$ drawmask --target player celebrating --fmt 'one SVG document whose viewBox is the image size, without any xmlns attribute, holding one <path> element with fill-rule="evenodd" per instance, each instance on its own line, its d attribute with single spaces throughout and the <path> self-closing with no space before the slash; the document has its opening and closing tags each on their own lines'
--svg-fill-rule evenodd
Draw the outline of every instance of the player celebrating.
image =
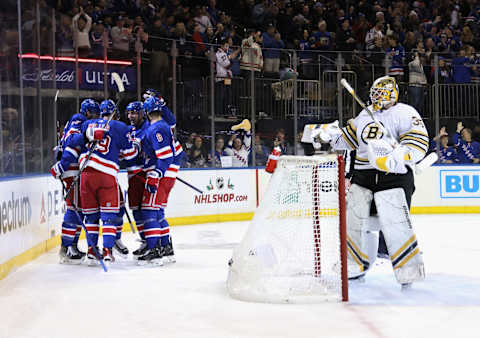
<svg viewBox="0 0 480 338">
<path fill-rule="evenodd" d="M 417 240 L 411 225 L 409 210 L 412 195 L 414 191 L 414 179 L 411 167 L 425 157 L 429 142 L 427 131 L 419 114 L 414 108 L 406 104 L 398 103 L 398 88 L 394 78 L 385 75 L 374 82 L 370 91 L 371 106 L 367 107 L 382 126 L 377 125 L 368 112 L 364 110 L 344 128 L 338 128 L 338 122 L 322 126 L 316 130 L 323 142 L 329 142 L 334 150 L 342 149 L 357 150 L 351 184 L 347 199 L 347 227 L 348 263 L 349 277 L 363 276 L 374 261 L 377 251 L 378 239 L 366 238 L 366 233 L 382 230 L 397 281 L 402 284 L 402 288 L 410 286 L 412 282 L 424 280 L 424 264 Z M 365 229 L 365 224 L 371 227 L 375 223 L 368 220 L 371 207 L 378 212 L 379 229 Z M 389 137 L 385 135 L 383 127 L 387 130 Z"/>
<path fill-rule="evenodd" d="M 62 180 L 65 184 L 67 192 L 73 183 L 74 179 L 79 173 L 79 167 L 78 160 L 80 153 L 80 147 L 68 147 L 67 142 L 72 135 L 79 134 L 82 123 L 88 119 L 92 119 L 98 116 L 99 112 L 99 104 L 95 101 L 91 99 L 85 99 L 81 104 L 80 109 L 80 113 L 74 114 L 65 127 L 63 135 L 60 144 L 61 151 L 60 156 L 60 160 L 51 168 L 51 172 L 54 177 Z M 67 211 L 66 211 L 62 225 L 62 233 L 61 237 L 62 241 L 60 251 L 60 263 L 75 264 L 80 264 L 86 254 L 78 250 L 78 242 L 81 231 L 81 225 L 80 221 L 75 213 L 75 207 L 80 207 L 79 190 L 79 181 L 75 185 L 71 190 L 69 196 L 66 196 Z M 77 210 L 81 219 L 84 219 L 81 211 Z"/>
<path fill-rule="evenodd" d="M 103 230 L 103 258 L 108 262 L 114 262 L 112 251 L 115 240 L 117 219 L 120 208 L 120 190 L 117 180 L 119 168 L 118 162 L 120 155 L 126 160 L 130 160 L 138 155 L 138 149 L 134 145 L 129 135 L 129 127 L 122 122 L 114 120 L 107 122 L 111 115 L 118 112 L 113 101 L 109 100 L 101 104 L 101 119 L 88 120 L 82 124 L 82 134 L 73 136 L 70 142 L 74 145 L 83 145 L 83 152 L 80 158 L 80 166 L 86 166 L 81 175 L 80 191 L 82 202 L 82 207 L 86 220 L 86 227 L 90 234 L 94 245 L 98 243 L 99 221 L 101 217 Z M 89 247 L 87 257 L 91 265 L 96 259 L 93 247 Z M 89 157 L 90 142 L 98 142 L 94 150 Z"/>
<path fill-rule="evenodd" d="M 140 248 L 134 251 L 133 255 L 138 257 L 145 254 L 147 247 L 144 232 L 144 222 L 141 211 L 140 209 L 145 186 L 146 174 L 143 168 L 145 158 L 140 155 L 127 163 L 128 179 L 128 196 L 129 206 L 132 211 L 138 231 L 142 240 Z M 128 104 L 126 108 L 126 113 L 131 125 L 131 137 L 136 139 L 138 143 L 141 142 L 145 136 L 146 131 L 150 125 L 149 121 L 146 119 L 142 102 L 138 101 L 135 101 Z"/>
<path fill-rule="evenodd" d="M 145 158 L 146 184 L 141 207 L 144 221 L 144 232 L 147 243 L 147 249 L 146 253 L 138 258 L 139 264 L 151 263 L 159 265 L 163 265 L 163 258 L 165 254 L 165 249 L 170 245 L 169 240 L 169 228 L 164 215 L 164 209 L 161 207 L 168 196 L 169 190 L 169 180 L 165 178 L 167 172 L 174 159 L 174 151 L 173 137 L 170 127 L 162 118 L 162 108 L 164 104 L 158 97 L 149 97 L 144 104 L 144 108 L 150 120 L 151 125 L 147 130 L 145 136 L 142 141 L 142 148 Z"/>
</svg>

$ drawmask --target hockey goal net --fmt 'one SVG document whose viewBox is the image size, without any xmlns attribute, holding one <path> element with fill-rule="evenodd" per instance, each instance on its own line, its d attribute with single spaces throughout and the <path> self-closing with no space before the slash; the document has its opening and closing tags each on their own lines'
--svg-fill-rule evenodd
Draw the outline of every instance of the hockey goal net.
<svg viewBox="0 0 480 338">
<path fill-rule="evenodd" d="M 234 252 L 231 260 L 227 284 L 228 291 L 233 298 L 249 301 L 281 303 L 282 302 L 305 303 L 348 300 L 348 285 L 346 265 L 345 189 L 343 157 L 333 154 L 309 157 L 283 156 L 279 158 L 275 172 L 270 179 L 268 188 L 245 236 Z"/>
</svg>

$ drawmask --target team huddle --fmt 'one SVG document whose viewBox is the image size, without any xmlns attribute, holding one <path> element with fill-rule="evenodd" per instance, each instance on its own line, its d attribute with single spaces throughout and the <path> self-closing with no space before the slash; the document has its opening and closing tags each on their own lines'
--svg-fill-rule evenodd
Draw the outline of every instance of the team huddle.
<svg viewBox="0 0 480 338">
<path fill-rule="evenodd" d="M 177 120 L 163 100 L 154 90 L 147 90 L 144 95 L 145 102 L 136 101 L 129 103 L 126 108 L 126 113 L 131 125 L 129 126 L 115 119 L 118 115 L 117 107 L 112 100 L 105 100 L 101 104 L 91 99 L 86 99 L 81 103 L 80 112 L 74 115 L 66 125 L 60 144 L 61 153 L 58 162 L 50 169 L 53 176 L 62 180 L 66 193 L 67 210 L 62 225 L 62 239 L 59 262 L 69 264 L 81 264 L 86 257 L 89 264 L 96 264 L 101 258 L 106 262 L 115 262 L 114 251 L 125 258 L 129 251 L 121 240 L 124 214 L 126 213 L 124 195 L 118 183 L 117 177 L 122 161 L 128 172 L 128 201 L 134 217 L 137 228 L 142 240 L 141 245 L 133 254 L 140 264 L 151 263 L 157 265 L 175 261 L 169 225 L 165 218 L 164 209 L 167 205 L 169 194 L 174 185 L 183 153 L 180 143 L 176 141 L 173 132 Z M 82 252 L 77 248 L 83 222 L 88 232 L 88 253 Z M 99 252 L 98 243 L 100 220 L 102 221 L 103 251 Z"/>
</svg>

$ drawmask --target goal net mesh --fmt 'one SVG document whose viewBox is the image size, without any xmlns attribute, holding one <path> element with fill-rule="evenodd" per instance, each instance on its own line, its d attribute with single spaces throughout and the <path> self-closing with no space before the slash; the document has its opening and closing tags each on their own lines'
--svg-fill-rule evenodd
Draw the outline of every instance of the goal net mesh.
<svg viewBox="0 0 480 338">
<path fill-rule="evenodd" d="M 330 301 L 342 301 L 342 265 L 341 252 L 339 186 L 339 162 L 336 154 L 311 157 L 285 156 L 280 157 L 275 172 L 271 178 L 266 192 L 245 236 L 233 253 L 227 283 L 228 290 L 231 296 L 240 300 L 263 302 L 289 302 L 296 303 Z"/>
</svg>

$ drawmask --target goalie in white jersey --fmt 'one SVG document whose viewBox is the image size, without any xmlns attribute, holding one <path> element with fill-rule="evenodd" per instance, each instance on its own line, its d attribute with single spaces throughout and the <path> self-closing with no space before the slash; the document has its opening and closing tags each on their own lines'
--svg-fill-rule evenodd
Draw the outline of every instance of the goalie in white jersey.
<svg viewBox="0 0 480 338">
<path fill-rule="evenodd" d="M 365 109 L 354 119 L 350 120 L 344 128 L 338 128 L 338 122 L 324 125 L 312 131 L 312 135 L 318 135 L 323 142 L 328 142 L 334 150 L 356 150 L 356 155 L 350 189 L 347 196 L 347 241 L 349 278 L 363 276 L 375 260 L 378 247 L 378 231 L 382 230 L 397 281 L 404 286 L 409 286 L 412 282 L 424 279 L 424 268 L 422 256 L 411 223 L 409 212 L 411 198 L 415 188 L 412 167 L 424 158 L 429 146 L 428 133 L 418 112 L 413 107 L 398 102 L 398 88 L 394 78 L 386 76 L 376 80 L 371 88 L 370 97 L 372 105 L 368 108 L 383 127 L 379 127 Z M 388 136 L 384 135 L 383 128 L 387 130 Z"/>
</svg>

